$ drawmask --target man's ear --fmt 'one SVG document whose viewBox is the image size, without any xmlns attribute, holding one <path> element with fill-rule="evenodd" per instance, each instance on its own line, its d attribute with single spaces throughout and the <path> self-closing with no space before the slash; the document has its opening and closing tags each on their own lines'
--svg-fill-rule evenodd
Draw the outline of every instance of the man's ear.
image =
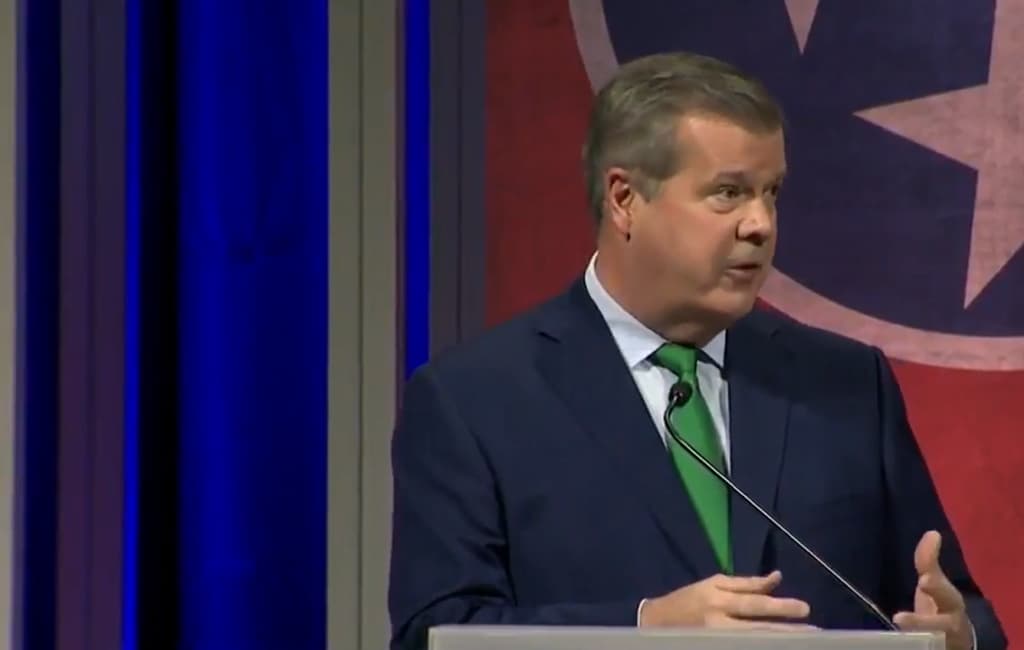
<svg viewBox="0 0 1024 650">
<path fill-rule="evenodd" d="M 630 231 L 633 226 L 634 213 L 643 199 L 637 191 L 633 183 L 634 176 L 626 169 L 619 167 L 610 167 L 605 173 L 604 177 L 605 197 L 605 217 L 611 227 L 622 237 L 628 241 L 630 237 Z"/>
</svg>

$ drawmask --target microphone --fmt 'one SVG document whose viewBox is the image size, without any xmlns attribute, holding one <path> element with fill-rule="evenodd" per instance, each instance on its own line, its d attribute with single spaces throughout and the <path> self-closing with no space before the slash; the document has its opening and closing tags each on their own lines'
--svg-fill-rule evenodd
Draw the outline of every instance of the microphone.
<svg viewBox="0 0 1024 650">
<path fill-rule="evenodd" d="M 739 496 L 769 522 L 773 528 L 781 532 L 832 577 L 870 613 L 888 629 L 892 631 L 900 630 L 884 613 L 880 607 L 855 587 L 815 553 L 735 484 L 710 461 L 687 441 L 675 430 L 670 417 L 675 409 L 684 405 L 692 398 L 694 390 L 688 382 L 680 381 L 672 386 L 669 393 L 669 401 L 663 417 L 666 428 L 671 437 L 699 462 L 727 486 L 731 491 Z"/>
</svg>

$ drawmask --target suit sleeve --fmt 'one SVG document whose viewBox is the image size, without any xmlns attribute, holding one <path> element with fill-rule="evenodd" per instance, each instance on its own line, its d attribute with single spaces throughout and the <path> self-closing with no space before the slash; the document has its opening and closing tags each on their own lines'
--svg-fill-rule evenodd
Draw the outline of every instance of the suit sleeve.
<svg viewBox="0 0 1024 650">
<path fill-rule="evenodd" d="M 978 650 L 1001 650 L 1007 647 L 1007 640 L 991 605 L 984 597 L 969 572 L 960 545 L 941 504 L 925 461 L 909 424 L 902 395 L 889 364 L 881 352 L 876 350 L 881 408 L 885 481 L 888 496 L 886 517 L 887 551 L 885 606 L 893 614 L 898 610 L 912 611 L 917 578 L 913 560 L 915 547 L 927 530 L 938 530 L 942 535 L 940 564 L 947 576 L 965 598 L 968 615 L 975 629 Z"/>
<path fill-rule="evenodd" d="M 557 603 L 533 607 L 518 606 L 507 566 L 508 548 L 503 504 L 496 477 L 483 450 L 428 366 L 415 373 L 407 387 L 391 446 L 394 489 L 393 526 L 389 595 L 393 650 L 425 649 L 429 627 L 447 624 L 635 625 L 639 601 L 583 603 Z"/>
</svg>

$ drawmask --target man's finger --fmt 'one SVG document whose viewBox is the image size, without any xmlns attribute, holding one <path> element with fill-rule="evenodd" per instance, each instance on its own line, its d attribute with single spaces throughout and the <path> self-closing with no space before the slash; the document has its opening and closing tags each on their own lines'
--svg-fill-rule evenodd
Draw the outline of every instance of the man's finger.
<svg viewBox="0 0 1024 650">
<path fill-rule="evenodd" d="M 950 632 L 955 631 L 957 618 L 953 615 L 949 614 L 921 614 L 905 612 L 900 612 L 894 617 L 893 621 L 901 630 L 908 631 L 935 631 Z"/>
<path fill-rule="evenodd" d="M 781 583 L 782 573 L 777 570 L 766 576 L 743 577 L 722 575 L 714 578 L 714 585 L 718 588 L 727 591 L 739 593 L 749 593 L 764 594 L 769 593 L 777 587 Z"/>
<path fill-rule="evenodd" d="M 808 617 L 810 613 L 810 606 L 805 602 L 800 600 L 787 598 L 777 598 L 759 594 L 734 594 L 722 609 L 729 616 L 742 619 L 803 619 Z"/>
<path fill-rule="evenodd" d="M 933 530 L 925 533 L 919 542 L 915 550 L 914 557 L 914 562 L 916 570 L 919 576 L 939 570 L 939 557 L 942 539 L 940 533 Z"/>
<path fill-rule="evenodd" d="M 965 605 L 961 594 L 941 570 L 929 573 L 920 577 L 918 583 L 920 589 L 934 600 L 939 613 L 948 612 L 958 612 L 964 609 Z"/>
<path fill-rule="evenodd" d="M 916 588 L 914 594 L 914 606 L 912 611 L 918 614 L 936 614 L 940 612 L 934 599 L 920 588 Z"/>
</svg>

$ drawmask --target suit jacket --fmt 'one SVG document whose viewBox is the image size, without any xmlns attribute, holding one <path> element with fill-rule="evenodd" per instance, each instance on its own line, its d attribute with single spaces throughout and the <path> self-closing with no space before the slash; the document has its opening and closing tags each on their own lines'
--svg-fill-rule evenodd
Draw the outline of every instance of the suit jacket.
<svg viewBox="0 0 1024 650">
<path fill-rule="evenodd" d="M 410 377 L 393 439 L 394 511 L 389 599 L 393 649 L 425 648 L 427 628 L 440 624 L 636 625 L 638 603 L 717 573 L 713 552 L 651 417 L 604 321 L 580 279 L 566 294 L 437 358 Z M 944 533 L 940 564 L 965 597 L 981 650 L 998 650 L 1007 644 L 994 613 L 971 578 L 906 418 L 902 397 L 888 364 L 879 350 L 757 310 L 729 328 L 725 370 L 730 392 L 731 475 L 735 482 L 888 613 L 912 609 L 916 576 L 912 554 L 922 534 L 932 528 Z M 780 568 L 784 579 L 775 594 L 802 598 L 811 605 L 810 623 L 829 628 L 878 628 L 877 623 L 825 573 L 742 501 L 733 497 L 730 518 L 736 575 L 758 575 Z"/>
</svg>

